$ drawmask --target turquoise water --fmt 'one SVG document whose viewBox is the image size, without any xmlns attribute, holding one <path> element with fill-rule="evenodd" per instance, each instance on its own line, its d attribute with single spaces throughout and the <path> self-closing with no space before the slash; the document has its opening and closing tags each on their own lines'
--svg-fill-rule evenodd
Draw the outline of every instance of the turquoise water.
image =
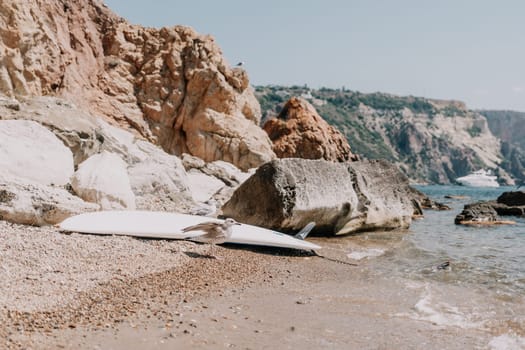
<svg viewBox="0 0 525 350">
<path fill-rule="evenodd" d="M 323 254 L 344 254 L 355 262 L 355 270 L 349 269 L 350 273 L 362 272 L 364 281 L 373 281 L 370 288 L 386 288 L 381 291 L 391 304 L 412 306 L 386 316 L 394 319 L 405 319 L 431 323 L 437 329 L 479 335 L 480 348 L 494 350 L 525 349 L 525 218 L 507 217 L 508 220 L 517 221 L 515 225 L 475 227 L 454 224 L 454 217 L 461 212 L 465 204 L 483 200 L 495 199 L 503 192 L 515 190 L 515 187 L 485 188 L 473 188 L 457 186 L 418 186 L 419 189 L 435 200 L 450 206 L 452 210 L 442 211 L 425 210 L 423 219 L 414 220 L 408 230 L 376 231 L 325 239 L 318 242 L 323 247 Z M 466 196 L 461 199 L 446 199 L 445 195 Z M 450 262 L 449 267 L 442 269 L 437 268 L 445 262 Z"/>
<path fill-rule="evenodd" d="M 392 269 L 388 273 L 398 273 L 410 278 L 422 280 L 436 280 L 456 284 L 470 284 L 474 287 L 480 287 L 511 294 L 520 294 L 525 292 L 525 218 L 507 217 L 508 220 L 516 221 L 515 225 L 475 227 L 454 224 L 454 218 L 463 208 L 465 204 L 483 200 L 495 199 L 503 192 L 515 190 L 515 187 L 483 188 L 475 188 L 456 186 L 418 186 L 418 188 L 436 201 L 447 204 L 453 210 L 443 211 L 426 210 L 424 219 L 415 220 L 406 234 L 399 236 L 398 248 L 390 251 L 385 258 L 391 262 Z M 436 273 L 436 267 L 446 261 L 450 261 L 450 268 L 444 273 Z M 446 199 L 445 195 L 465 196 L 465 199 Z M 391 235 L 390 239 L 397 240 Z"/>
</svg>

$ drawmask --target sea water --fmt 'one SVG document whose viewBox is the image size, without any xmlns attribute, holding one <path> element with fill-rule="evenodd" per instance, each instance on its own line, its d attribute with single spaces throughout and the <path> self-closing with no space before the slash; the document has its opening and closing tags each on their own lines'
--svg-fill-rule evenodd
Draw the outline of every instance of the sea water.
<svg viewBox="0 0 525 350">
<path fill-rule="evenodd" d="M 455 186 L 423 186 L 419 189 L 435 200 L 444 203 L 453 209 L 446 211 L 425 211 L 425 219 L 413 221 L 409 234 L 404 239 L 425 259 L 417 259 L 407 267 L 407 273 L 424 278 L 446 278 L 447 282 L 477 286 L 482 285 L 488 289 L 511 295 L 520 295 L 525 292 L 525 219 L 518 217 L 507 217 L 506 219 L 515 221 L 516 225 L 476 226 L 454 225 L 454 217 L 460 213 L 465 204 L 485 200 L 495 199 L 504 192 L 516 189 L 512 187 L 486 188 L 478 188 Z M 449 274 L 434 274 L 432 268 L 425 265 L 433 266 L 443 261 L 451 261 Z M 400 257 L 410 258 L 410 251 L 400 250 Z M 446 199 L 445 195 L 456 196 L 463 196 L 463 199 Z M 413 264 L 417 260 L 420 264 Z"/>
<path fill-rule="evenodd" d="M 419 298 L 411 309 L 392 317 L 406 317 L 429 322 L 438 326 L 483 330 L 492 337 L 487 345 L 487 349 L 525 349 L 525 219 L 516 217 L 505 218 L 515 221 L 516 225 L 486 226 L 473 227 L 453 224 L 455 216 L 460 213 L 466 203 L 496 199 L 502 192 L 515 190 L 515 187 L 479 188 L 456 186 L 417 186 L 420 190 L 436 201 L 447 204 L 452 210 L 442 211 L 426 210 L 423 219 L 414 220 L 407 231 L 391 231 L 371 232 L 353 236 L 346 247 L 346 257 L 359 261 L 367 259 L 372 272 L 379 278 L 403 280 L 405 289 L 419 292 Z M 447 195 L 461 198 L 449 199 Z M 440 266 L 449 261 L 448 267 Z"/>
</svg>

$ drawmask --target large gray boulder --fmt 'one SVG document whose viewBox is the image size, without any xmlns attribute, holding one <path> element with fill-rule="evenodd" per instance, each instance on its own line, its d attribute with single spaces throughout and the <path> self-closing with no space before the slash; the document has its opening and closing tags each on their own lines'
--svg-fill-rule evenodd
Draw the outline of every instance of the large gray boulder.
<svg viewBox="0 0 525 350">
<path fill-rule="evenodd" d="M 410 225 L 414 209 L 410 187 L 407 179 L 396 167 L 385 161 L 363 161 L 343 163 L 335 163 L 323 160 L 309 160 L 294 158 L 274 160 L 259 167 L 254 175 L 245 181 L 234 193 L 231 199 L 222 207 L 223 215 L 242 222 L 283 231 L 296 231 L 311 221 L 317 222 L 316 231 L 325 234 L 343 234 L 364 230 L 406 228 Z"/>
<path fill-rule="evenodd" d="M 44 127 L 36 122 L 25 120 L 0 120 L 0 178 L 8 176 L 14 178 L 21 179 L 46 185 L 54 185 L 61 186 L 69 183 L 69 178 L 73 173 L 73 157 L 71 152 L 54 134 Z"/>
<path fill-rule="evenodd" d="M 23 224 L 39 226 L 58 223 L 70 216 L 82 213 L 88 211 L 94 211 L 99 209 L 98 204 L 87 203 L 63 189 L 44 185 L 36 183 L 21 182 L 14 179 L 4 179 L 0 184 L 0 219 L 19 224 Z"/>
</svg>

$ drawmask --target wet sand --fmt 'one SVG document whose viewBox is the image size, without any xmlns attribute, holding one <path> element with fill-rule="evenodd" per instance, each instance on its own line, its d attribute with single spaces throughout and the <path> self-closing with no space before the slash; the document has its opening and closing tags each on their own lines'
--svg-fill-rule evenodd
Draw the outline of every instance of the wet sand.
<svg viewBox="0 0 525 350">
<path fill-rule="evenodd" d="M 64 235 L 51 228 L 30 228 L 0 222 L 0 280 L 10 282 L 0 285 L 0 348 L 61 349 L 171 349 L 175 348 L 304 349 L 486 349 L 494 337 L 507 331 L 501 324 L 476 326 L 476 322 L 486 320 L 462 320 L 452 313 L 448 319 L 432 313 L 431 299 L 424 303 L 429 286 L 396 278 L 378 277 L 373 268 L 378 258 L 351 261 L 339 250 L 337 241 L 316 240 L 333 248 L 322 251 L 331 259 L 319 258 L 308 253 L 285 249 L 251 248 L 229 245 L 215 249 L 218 260 L 207 256 L 208 246 L 186 242 L 83 235 Z M 452 304 L 455 296 L 472 301 L 473 309 L 487 297 L 475 291 L 446 286 L 446 296 Z"/>
</svg>

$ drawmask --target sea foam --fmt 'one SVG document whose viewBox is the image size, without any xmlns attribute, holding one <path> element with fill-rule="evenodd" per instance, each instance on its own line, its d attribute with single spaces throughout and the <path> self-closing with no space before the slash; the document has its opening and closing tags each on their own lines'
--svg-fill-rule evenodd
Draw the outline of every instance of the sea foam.
<svg viewBox="0 0 525 350">
<path fill-rule="evenodd" d="M 488 345 L 491 350 L 521 350 L 525 349 L 525 338 L 518 336 L 514 334 L 502 334 L 502 335 L 492 338 Z"/>
<path fill-rule="evenodd" d="M 402 313 L 395 315 L 401 317 L 407 317 L 416 320 L 430 322 L 436 325 L 450 327 L 456 327 L 466 329 L 480 328 L 484 325 L 480 322 L 474 321 L 475 315 L 470 315 L 467 313 L 463 312 L 457 307 L 441 301 L 436 301 L 428 285 L 425 285 L 425 291 L 421 296 L 421 297 L 413 307 L 413 312 L 407 313 Z"/>
<path fill-rule="evenodd" d="M 369 248 L 371 249 L 360 250 L 358 251 L 354 251 L 348 254 L 347 255 L 348 258 L 355 260 L 360 260 L 365 258 L 376 257 L 383 255 L 386 251 L 382 249 L 373 248 Z"/>
</svg>

